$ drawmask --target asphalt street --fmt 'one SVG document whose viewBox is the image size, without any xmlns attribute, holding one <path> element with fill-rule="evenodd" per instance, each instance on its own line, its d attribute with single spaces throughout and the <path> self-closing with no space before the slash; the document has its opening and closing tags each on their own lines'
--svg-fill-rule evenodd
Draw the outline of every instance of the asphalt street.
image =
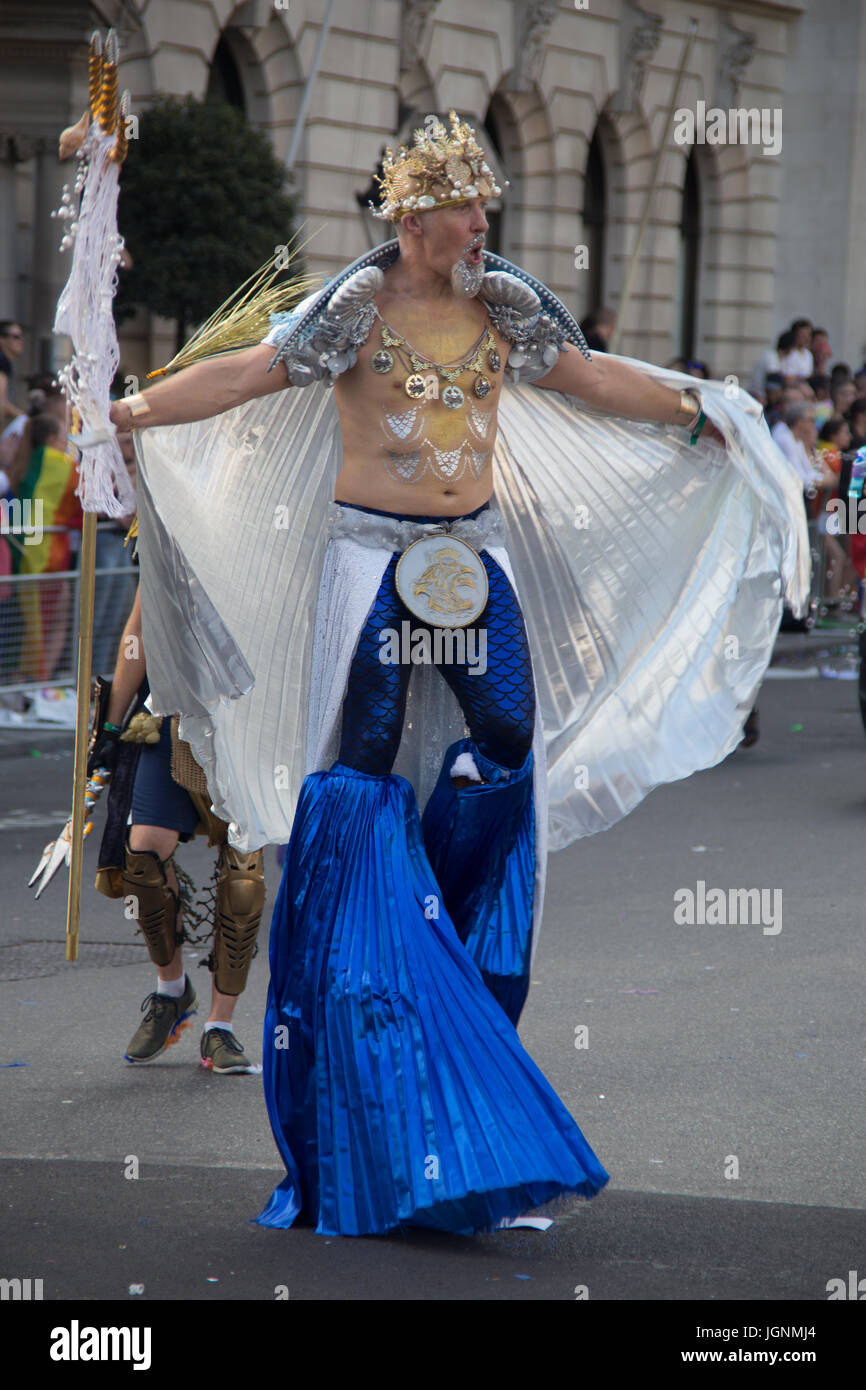
<svg viewBox="0 0 866 1390">
<path fill-rule="evenodd" d="M 827 1300 L 827 1281 L 866 1271 L 866 1213 L 864 1209 L 863 848 L 866 825 L 866 745 L 851 680 L 768 679 L 760 696 L 761 740 L 684 783 L 659 788 L 620 825 L 551 856 L 544 924 L 521 1034 L 525 1045 L 565 1101 L 612 1177 L 608 1189 L 592 1203 L 565 1202 L 549 1231 L 515 1230 L 466 1239 L 418 1232 L 378 1239 L 328 1239 L 305 1227 L 267 1231 L 250 1222 L 282 1175 L 257 1076 L 216 1077 L 199 1068 L 197 1028 L 153 1065 L 132 1069 L 122 1055 L 155 975 L 120 906 L 91 889 L 99 824 L 87 847 L 80 960 L 64 962 L 65 880 L 61 875 L 35 903 L 26 881 L 69 808 L 72 737 L 39 731 L 0 732 L 0 1086 L 2 1090 L 0 1275 L 43 1279 L 44 1299 L 367 1300 Z M 675 894 L 704 889 L 764 889 L 778 912 L 746 924 L 682 924 L 675 919 Z M 236 1031 L 249 1050 L 259 1050 L 267 980 L 266 949 L 260 950 L 236 1015 Z M 199 883 L 209 876 L 212 855 L 201 842 L 182 851 L 181 862 Z M 210 975 L 193 960 L 190 965 L 205 1019 Z M 265 860 L 270 903 L 279 880 L 273 848 Z M 183 1260 L 165 1257 L 180 1244 Z"/>
</svg>

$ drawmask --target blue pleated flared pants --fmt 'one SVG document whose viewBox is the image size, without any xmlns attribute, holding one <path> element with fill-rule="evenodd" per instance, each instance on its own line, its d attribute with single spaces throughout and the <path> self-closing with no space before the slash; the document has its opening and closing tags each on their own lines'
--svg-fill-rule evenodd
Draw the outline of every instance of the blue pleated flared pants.
<svg viewBox="0 0 866 1390">
<path fill-rule="evenodd" d="M 264 1080 L 269 1116 L 288 1173 L 257 1220 L 267 1226 L 289 1226 L 304 1209 L 322 1235 L 364 1235 L 412 1224 L 465 1233 L 483 1230 L 570 1191 L 590 1198 L 605 1185 L 607 1175 L 574 1121 L 527 1053 L 454 927 L 426 852 L 413 787 L 401 776 L 364 774 L 339 763 L 304 780 L 275 910 L 270 941 L 271 976 L 265 1025 Z"/>
</svg>

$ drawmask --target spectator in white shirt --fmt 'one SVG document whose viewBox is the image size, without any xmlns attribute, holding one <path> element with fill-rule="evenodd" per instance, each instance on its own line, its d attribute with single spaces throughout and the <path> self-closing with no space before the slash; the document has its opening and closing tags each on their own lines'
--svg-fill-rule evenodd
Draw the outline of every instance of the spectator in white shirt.
<svg viewBox="0 0 866 1390">
<path fill-rule="evenodd" d="M 822 471 L 815 457 L 817 435 L 814 404 L 802 401 L 790 404 L 786 411 L 784 420 L 777 423 L 771 431 L 773 438 L 801 478 L 804 489 L 813 489 L 821 481 Z"/>
<path fill-rule="evenodd" d="M 775 349 L 769 349 L 763 353 L 753 369 L 750 386 L 751 394 L 763 402 L 764 398 L 766 375 L 780 372 L 779 354 L 788 351 L 793 345 L 793 336 L 789 330 L 779 336 Z"/>
<path fill-rule="evenodd" d="M 798 319 L 793 322 L 790 331 L 793 335 L 793 345 L 788 351 L 779 353 L 779 369 L 785 377 L 800 380 L 810 378 L 814 372 L 814 360 L 809 345 L 812 335 L 812 323 L 806 319 Z"/>
<path fill-rule="evenodd" d="M 0 433 L 0 467 L 12 490 L 16 490 L 30 457 L 16 459 L 23 430 L 31 416 L 38 414 L 48 414 L 57 419 L 65 429 L 67 417 L 67 402 L 60 388 L 53 383 L 49 376 L 31 378 L 27 412 L 22 412 Z"/>
</svg>

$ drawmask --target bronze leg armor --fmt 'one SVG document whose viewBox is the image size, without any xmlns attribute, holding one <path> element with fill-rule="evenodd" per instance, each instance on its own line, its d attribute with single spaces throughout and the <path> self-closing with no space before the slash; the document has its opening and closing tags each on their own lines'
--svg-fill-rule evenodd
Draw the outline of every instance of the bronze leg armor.
<svg viewBox="0 0 866 1390">
<path fill-rule="evenodd" d="M 265 899 L 265 888 L 263 868 L 263 850 L 245 854 L 224 843 L 220 850 L 216 906 L 216 919 L 212 965 L 216 987 L 223 994 L 237 996 L 245 989 Z"/>
<path fill-rule="evenodd" d="M 142 932 L 152 961 L 159 966 L 167 966 L 173 960 L 176 948 L 183 938 L 177 926 L 178 909 L 178 897 L 167 884 L 164 863 L 154 851 L 131 851 L 127 839 L 124 868 L 121 877 L 124 899 L 132 897 L 136 900 L 134 916 Z"/>
</svg>

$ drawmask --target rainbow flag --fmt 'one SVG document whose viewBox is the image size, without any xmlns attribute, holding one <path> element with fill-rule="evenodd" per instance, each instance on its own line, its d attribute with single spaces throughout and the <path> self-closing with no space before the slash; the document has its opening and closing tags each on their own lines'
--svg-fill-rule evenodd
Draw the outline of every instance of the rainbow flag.
<svg viewBox="0 0 866 1390">
<path fill-rule="evenodd" d="M 45 529 L 54 526 L 82 529 L 83 514 L 75 491 L 78 481 L 78 464 L 68 455 L 47 445 L 33 449 L 29 466 L 18 491 L 18 497 L 26 514 L 28 501 L 30 525 L 39 529 L 22 538 L 23 543 L 16 547 L 16 572 L 20 575 L 64 572 L 70 568 L 71 549 L 68 531 L 51 532 Z M 23 679 L 46 681 L 50 679 L 62 655 L 72 615 L 72 587 L 67 581 L 43 582 L 20 585 L 19 600 L 23 623 L 19 668 Z"/>
</svg>

